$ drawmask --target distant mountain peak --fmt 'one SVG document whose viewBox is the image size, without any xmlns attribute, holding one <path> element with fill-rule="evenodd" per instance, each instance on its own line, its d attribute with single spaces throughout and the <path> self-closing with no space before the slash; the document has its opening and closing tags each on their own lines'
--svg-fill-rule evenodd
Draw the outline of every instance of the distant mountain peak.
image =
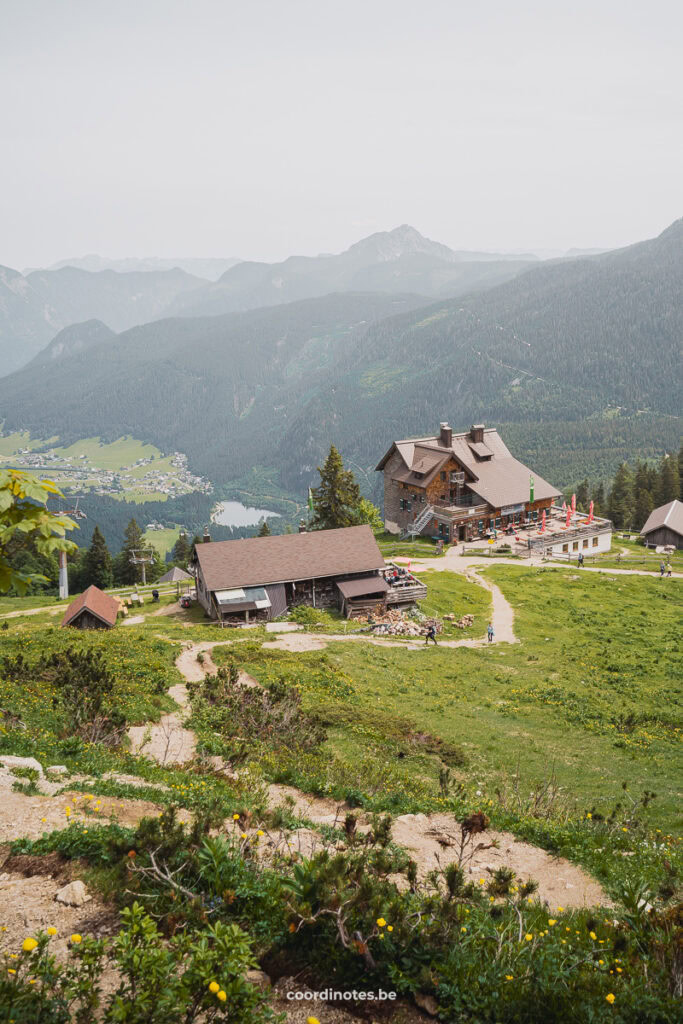
<svg viewBox="0 0 683 1024">
<path fill-rule="evenodd" d="M 361 240 L 353 245 L 347 250 L 347 254 L 360 255 L 366 256 L 371 254 L 380 262 L 398 259 L 402 256 L 419 253 L 430 255 L 449 262 L 453 261 L 455 257 L 453 251 L 446 246 L 425 237 L 416 229 L 410 225 L 404 223 L 389 231 L 377 232 Z"/>
</svg>

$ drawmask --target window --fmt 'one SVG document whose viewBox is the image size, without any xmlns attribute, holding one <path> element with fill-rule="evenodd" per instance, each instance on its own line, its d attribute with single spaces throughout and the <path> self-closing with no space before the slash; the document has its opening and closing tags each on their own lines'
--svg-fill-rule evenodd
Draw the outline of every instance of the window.
<svg viewBox="0 0 683 1024">
<path fill-rule="evenodd" d="M 578 541 L 574 541 L 572 545 L 572 549 L 573 551 L 577 551 L 579 547 L 579 543 Z"/>
<path fill-rule="evenodd" d="M 494 524 L 495 528 L 497 528 L 497 529 L 501 527 L 501 517 L 499 517 L 495 519 Z"/>
<path fill-rule="evenodd" d="M 583 540 L 583 548 L 588 548 L 589 546 L 589 541 L 587 538 Z"/>
<path fill-rule="evenodd" d="M 534 522 L 538 519 L 538 510 L 533 510 L 531 514 L 531 517 Z"/>
<path fill-rule="evenodd" d="M 568 548 L 568 543 L 566 543 L 562 545 L 562 550 L 564 553 L 568 553 L 569 547 Z"/>
<path fill-rule="evenodd" d="M 594 536 L 592 539 L 592 545 L 593 547 L 597 547 L 598 545 L 598 540 L 599 540 L 597 536 Z"/>
<path fill-rule="evenodd" d="M 445 471 L 441 471 L 440 475 L 440 479 L 443 481 L 447 480 L 446 479 L 446 473 Z"/>
<path fill-rule="evenodd" d="M 484 521 L 479 519 L 478 523 L 478 527 L 479 533 L 483 533 L 484 527 Z"/>
</svg>

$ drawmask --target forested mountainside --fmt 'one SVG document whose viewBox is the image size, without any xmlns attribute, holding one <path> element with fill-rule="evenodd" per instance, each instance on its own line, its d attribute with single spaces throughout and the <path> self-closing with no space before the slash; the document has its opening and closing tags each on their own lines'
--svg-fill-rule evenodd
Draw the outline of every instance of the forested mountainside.
<svg viewBox="0 0 683 1024">
<path fill-rule="evenodd" d="M 173 299 L 182 293 L 205 285 L 206 281 L 177 269 L 157 272 L 117 273 L 111 270 L 94 273 L 70 267 L 54 270 L 34 271 L 25 276 L 8 268 L 0 267 L 0 374 L 6 374 L 26 364 L 64 327 L 92 319 L 102 320 L 112 331 L 123 331 L 134 325 L 151 321 L 162 315 Z"/>
<path fill-rule="evenodd" d="M 552 472 L 554 445 L 579 451 L 586 443 L 602 451 L 603 468 L 612 473 L 625 446 L 633 445 L 632 453 L 655 454 L 664 447 L 677 449 L 681 426 L 681 344 L 683 321 L 680 291 L 683 274 L 683 221 L 677 221 L 656 239 L 600 256 L 539 266 L 488 292 L 434 306 L 370 326 L 355 352 L 345 352 L 332 377 L 291 422 L 279 453 L 285 482 L 294 489 L 301 486 L 330 436 L 338 439 L 345 452 L 364 467 L 394 438 L 434 430 L 438 420 L 448 417 L 460 429 L 475 421 L 513 425 L 510 436 L 527 440 L 518 453 L 522 458 L 528 445 L 546 450 L 544 470 L 560 486 L 580 476 Z M 615 449 L 605 467 L 605 449 Z M 563 424 L 559 436 L 552 424 Z"/>
<path fill-rule="evenodd" d="M 33 366 L 52 363 L 57 360 L 82 352 L 105 342 L 111 341 L 116 337 L 116 333 L 99 320 L 95 319 L 71 325 L 60 331 L 47 346 L 36 355 L 29 365 Z"/>
<path fill-rule="evenodd" d="M 29 429 L 34 437 L 52 437 L 57 423 L 65 441 L 96 435 L 111 441 L 124 433 L 188 455 L 192 468 L 220 486 L 257 466 L 275 467 L 288 491 L 303 493 L 331 440 L 359 469 L 368 469 L 363 483 L 372 486 L 374 464 L 393 438 L 432 432 L 447 417 L 457 429 L 478 421 L 501 425 L 516 454 L 561 487 L 590 474 L 611 475 L 620 461 L 677 449 L 680 430 L 680 341 L 683 331 L 680 289 L 683 267 L 683 220 L 657 238 L 614 253 L 539 266 L 484 293 L 425 306 L 419 297 L 370 294 L 341 294 L 216 318 L 165 320 L 132 329 L 106 344 L 0 380 L 0 403 L 6 430 Z"/>
<path fill-rule="evenodd" d="M 25 368 L 0 381 L 0 407 L 4 432 L 27 428 L 34 437 L 51 437 L 57 432 L 65 443 L 89 436 L 112 440 L 131 433 L 138 438 L 156 438 L 162 451 L 181 450 L 189 456 L 191 467 L 210 466 L 213 481 L 227 481 L 265 459 L 269 465 L 291 416 L 297 414 L 323 384 L 343 349 L 354 348 L 370 323 L 426 302 L 422 297 L 354 293 L 334 295 L 279 307 L 213 318 L 163 320 L 132 329 L 117 336 L 115 344 L 98 345 L 73 355 Z"/>
<path fill-rule="evenodd" d="M 340 254 L 311 257 L 293 256 L 280 263 L 243 262 L 227 271 L 216 283 L 198 290 L 194 295 L 179 295 L 168 312 L 185 316 L 213 315 L 294 301 L 341 291 L 411 292 L 433 297 L 454 296 L 509 280 L 537 261 L 535 257 L 507 257 L 495 254 L 459 252 L 426 238 L 409 225 L 403 225 L 391 231 L 377 233 L 356 243 Z"/>
</svg>

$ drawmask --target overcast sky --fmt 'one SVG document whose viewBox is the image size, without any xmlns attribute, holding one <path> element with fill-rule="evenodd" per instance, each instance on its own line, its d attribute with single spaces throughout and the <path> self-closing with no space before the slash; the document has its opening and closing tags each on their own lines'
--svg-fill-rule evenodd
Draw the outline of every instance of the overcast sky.
<svg viewBox="0 0 683 1024">
<path fill-rule="evenodd" d="M 478 4 L 455 0 L 0 0 L 0 263 L 22 269 L 92 252 L 110 256 L 230 256 L 274 260 L 291 254 L 341 250 L 360 237 L 406 222 L 454 248 L 541 249 L 624 245 L 657 234 L 682 213 L 683 157 L 681 51 L 683 3 L 666 0 L 493 0 Z"/>
</svg>

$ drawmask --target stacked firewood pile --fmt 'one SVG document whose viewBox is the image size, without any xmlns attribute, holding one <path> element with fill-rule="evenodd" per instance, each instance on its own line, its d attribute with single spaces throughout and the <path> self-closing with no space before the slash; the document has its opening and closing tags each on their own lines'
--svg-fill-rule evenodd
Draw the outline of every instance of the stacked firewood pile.
<svg viewBox="0 0 683 1024">
<path fill-rule="evenodd" d="M 395 609 L 389 609 L 379 614 L 376 612 L 364 617 L 364 621 L 368 622 L 374 635 L 385 636 L 424 636 L 429 627 L 433 625 L 436 633 L 442 633 L 443 625 L 439 619 L 433 618 L 423 618 L 419 621 L 408 617 L 400 611 Z"/>
</svg>

